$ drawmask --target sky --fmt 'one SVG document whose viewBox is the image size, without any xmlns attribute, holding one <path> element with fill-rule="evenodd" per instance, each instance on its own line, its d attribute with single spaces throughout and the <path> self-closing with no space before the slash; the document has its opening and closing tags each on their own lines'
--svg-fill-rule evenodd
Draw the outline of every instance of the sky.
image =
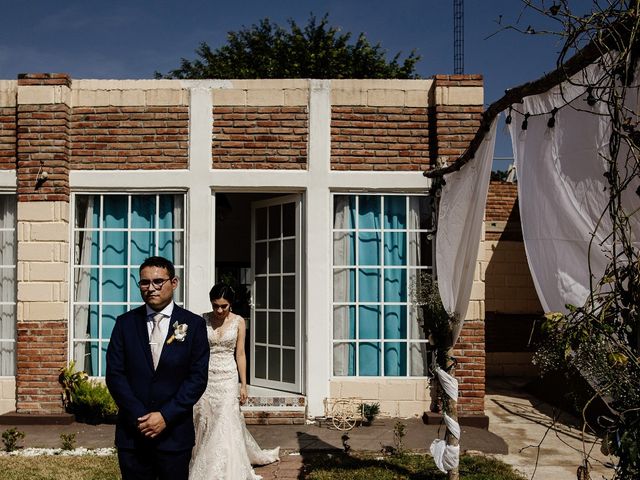
<svg viewBox="0 0 640 480">
<path fill-rule="evenodd" d="M 328 12 L 330 24 L 356 36 L 362 31 L 371 43 L 380 43 L 390 57 L 402 51 L 401 60 L 413 49 L 422 57 L 415 70 L 422 77 L 453 73 L 453 0 L 447 0 L 202 0 L 27 0 L 1 0 L 3 23 L 0 33 L 0 79 L 13 80 L 20 73 L 47 72 L 69 73 L 72 78 L 111 79 L 133 79 L 152 78 L 156 71 L 165 72 L 178 67 L 181 57 L 193 59 L 199 42 L 205 41 L 214 49 L 224 44 L 227 32 L 251 26 L 266 17 L 283 27 L 290 18 L 303 27 L 311 14 L 321 17 Z M 526 35 L 504 26 L 513 25 L 525 30 L 530 24 L 537 30 L 556 28 L 547 19 L 523 7 L 521 0 L 464 0 L 464 73 L 484 75 L 485 106 L 500 98 L 507 89 L 535 79 L 554 69 L 561 44 L 557 37 L 546 35 Z M 494 154 L 498 158 L 512 156 L 510 142 L 506 129 L 500 125 Z M 494 168 L 505 169 L 509 161 L 494 161 Z M 574 0 L 572 4 L 589 7 L 591 0 Z"/>
</svg>

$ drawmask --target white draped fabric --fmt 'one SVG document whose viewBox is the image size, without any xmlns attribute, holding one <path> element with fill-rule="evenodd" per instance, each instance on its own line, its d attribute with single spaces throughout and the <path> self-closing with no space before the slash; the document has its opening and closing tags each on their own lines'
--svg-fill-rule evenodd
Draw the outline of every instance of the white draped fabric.
<svg viewBox="0 0 640 480">
<path fill-rule="evenodd" d="M 439 292 L 446 311 L 460 319 L 453 334 L 454 345 L 459 335 L 469 303 L 477 261 L 493 158 L 498 118 L 495 118 L 476 154 L 474 160 L 464 165 L 460 170 L 445 177 L 446 183 L 442 190 L 439 208 L 436 241 L 436 263 Z M 429 448 L 438 468 L 444 472 L 457 468 L 459 456 L 459 446 L 446 445 L 445 440 L 435 440 Z M 441 369 L 437 369 L 438 378 L 448 396 L 457 400 L 458 392 L 457 381 Z M 448 430 L 459 439 L 460 435 L 460 428 L 457 422 L 445 415 Z"/>
<path fill-rule="evenodd" d="M 566 303 L 582 307 L 590 291 L 589 258 L 593 281 L 600 279 L 608 262 L 607 254 L 612 248 L 608 236 L 612 229 L 606 206 L 608 201 L 607 180 L 603 175 L 606 171 L 606 159 L 609 155 L 610 118 L 605 101 L 599 101 L 593 106 L 587 105 L 585 84 L 597 85 L 600 71 L 595 65 L 574 76 L 576 85 L 565 83 L 542 94 L 524 98 L 523 105 L 516 105 L 518 111 L 529 114 L 526 131 L 521 128 L 525 115 L 513 111 L 510 129 L 518 179 L 518 193 L 524 242 L 529 266 L 539 298 L 545 311 L 567 312 Z M 640 202 L 635 192 L 640 183 L 637 178 L 631 182 L 623 199 L 623 207 L 628 214 L 640 206 Z M 638 113 L 638 90 L 628 93 L 629 107 Z M 632 221 L 632 229 L 640 235 L 640 220 L 636 214 Z M 558 108 L 553 129 L 547 125 L 553 108 Z M 591 233 L 595 231 L 595 238 L 591 243 Z"/>
<path fill-rule="evenodd" d="M 457 316 L 460 320 L 454 333 L 454 344 L 459 334 L 468 306 L 472 288 L 474 272 L 476 268 L 484 214 L 493 158 L 498 117 L 496 118 L 476 153 L 475 158 L 466 164 L 458 171 L 444 177 L 447 183 L 442 189 L 439 209 L 436 240 L 436 263 L 439 291 L 446 311 Z"/>
</svg>

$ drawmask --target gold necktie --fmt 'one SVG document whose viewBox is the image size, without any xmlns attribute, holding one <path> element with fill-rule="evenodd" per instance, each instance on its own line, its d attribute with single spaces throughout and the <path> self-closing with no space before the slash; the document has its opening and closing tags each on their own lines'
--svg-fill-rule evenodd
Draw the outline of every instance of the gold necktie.
<svg viewBox="0 0 640 480">
<path fill-rule="evenodd" d="M 164 315 L 160 313 L 153 314 L 153 320 L 154 324 L 151 332 L 150 339 L 150 344 L 154 368 L 156 369 L 159 361 L 163 346 L 164 338 L 162 334 L 160 326 L 160 322 L 164 317 Z"/>
</svg>

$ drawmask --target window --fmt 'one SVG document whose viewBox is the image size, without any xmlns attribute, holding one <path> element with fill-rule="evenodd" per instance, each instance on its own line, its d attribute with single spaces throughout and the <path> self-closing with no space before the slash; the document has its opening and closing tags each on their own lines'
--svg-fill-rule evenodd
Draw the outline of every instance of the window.
<svg viewBox="0 0 640 480">
<path fill-rule="evenodd" d="M 117 316 L 142 303 L 137 283 L 139 276 L 138 267 L 148 256 L 162 255 L 175 263 L 177 276 L 183 279 L 184 265 L 184 195 L 166 194 L 146 194 L 132 195 L 120 194 L 84 195 L 76 194 L 75 199 L 73 274 L 74 279 L 72 320 L 73 356 L 78 370 L 83 370 L 93 376 L 105 376 L 105 355 L 111 332 Z M 176 302 L 180 304 L 184 296 L 184 282 L 180 282 L 175 295 Z"/>
<path fill-rule="evenodd" d="M 16 324 L 16 202 L 16 195 L 8 194 L 0 194 L 0 376 L 15 376 L 15 346 Z"/>
<path fill-rule="evenodd" d="M 421 274 L 433 272 L 433 198 L 426 196 L 383 195 L 349 195 L 335 194 L 334 198 L 333 259 L 333 375 L 338 376 L 426 376 L 427 341 L 420 325 L 421 313 L 412 297 Z"/>
</svg>

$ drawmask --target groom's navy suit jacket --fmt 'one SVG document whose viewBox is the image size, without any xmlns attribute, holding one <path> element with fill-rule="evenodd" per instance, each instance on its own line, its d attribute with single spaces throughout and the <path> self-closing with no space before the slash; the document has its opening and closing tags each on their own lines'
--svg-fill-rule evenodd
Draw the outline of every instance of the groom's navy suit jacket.
<svg viewBox="0 0 640 480">
<path fill-rule="evenodd" d="M 166 451 L 190 450 L 194 444 L 193 406 L 203 393 L 207 385 L 209 354 L 209 347 L 204 319 L 176 305 L 173 309 L 167 339 L 174 333 L 174 322 L 188 325 L 187 334 L 184 340 L 164 344 L 157 368 L 153 368 L 147 323 L 146 309 L 144 305 L 117 317 L 107 352 L 106 383 L 119 409 L 115 442 L 117 447 L 130 449 L 149 448 Z M 154 439 L 145 438 L 137 429 L 138 418 L 153 411 L 161 413 L 167 425 L 166 429 Z"/>
</svg>

